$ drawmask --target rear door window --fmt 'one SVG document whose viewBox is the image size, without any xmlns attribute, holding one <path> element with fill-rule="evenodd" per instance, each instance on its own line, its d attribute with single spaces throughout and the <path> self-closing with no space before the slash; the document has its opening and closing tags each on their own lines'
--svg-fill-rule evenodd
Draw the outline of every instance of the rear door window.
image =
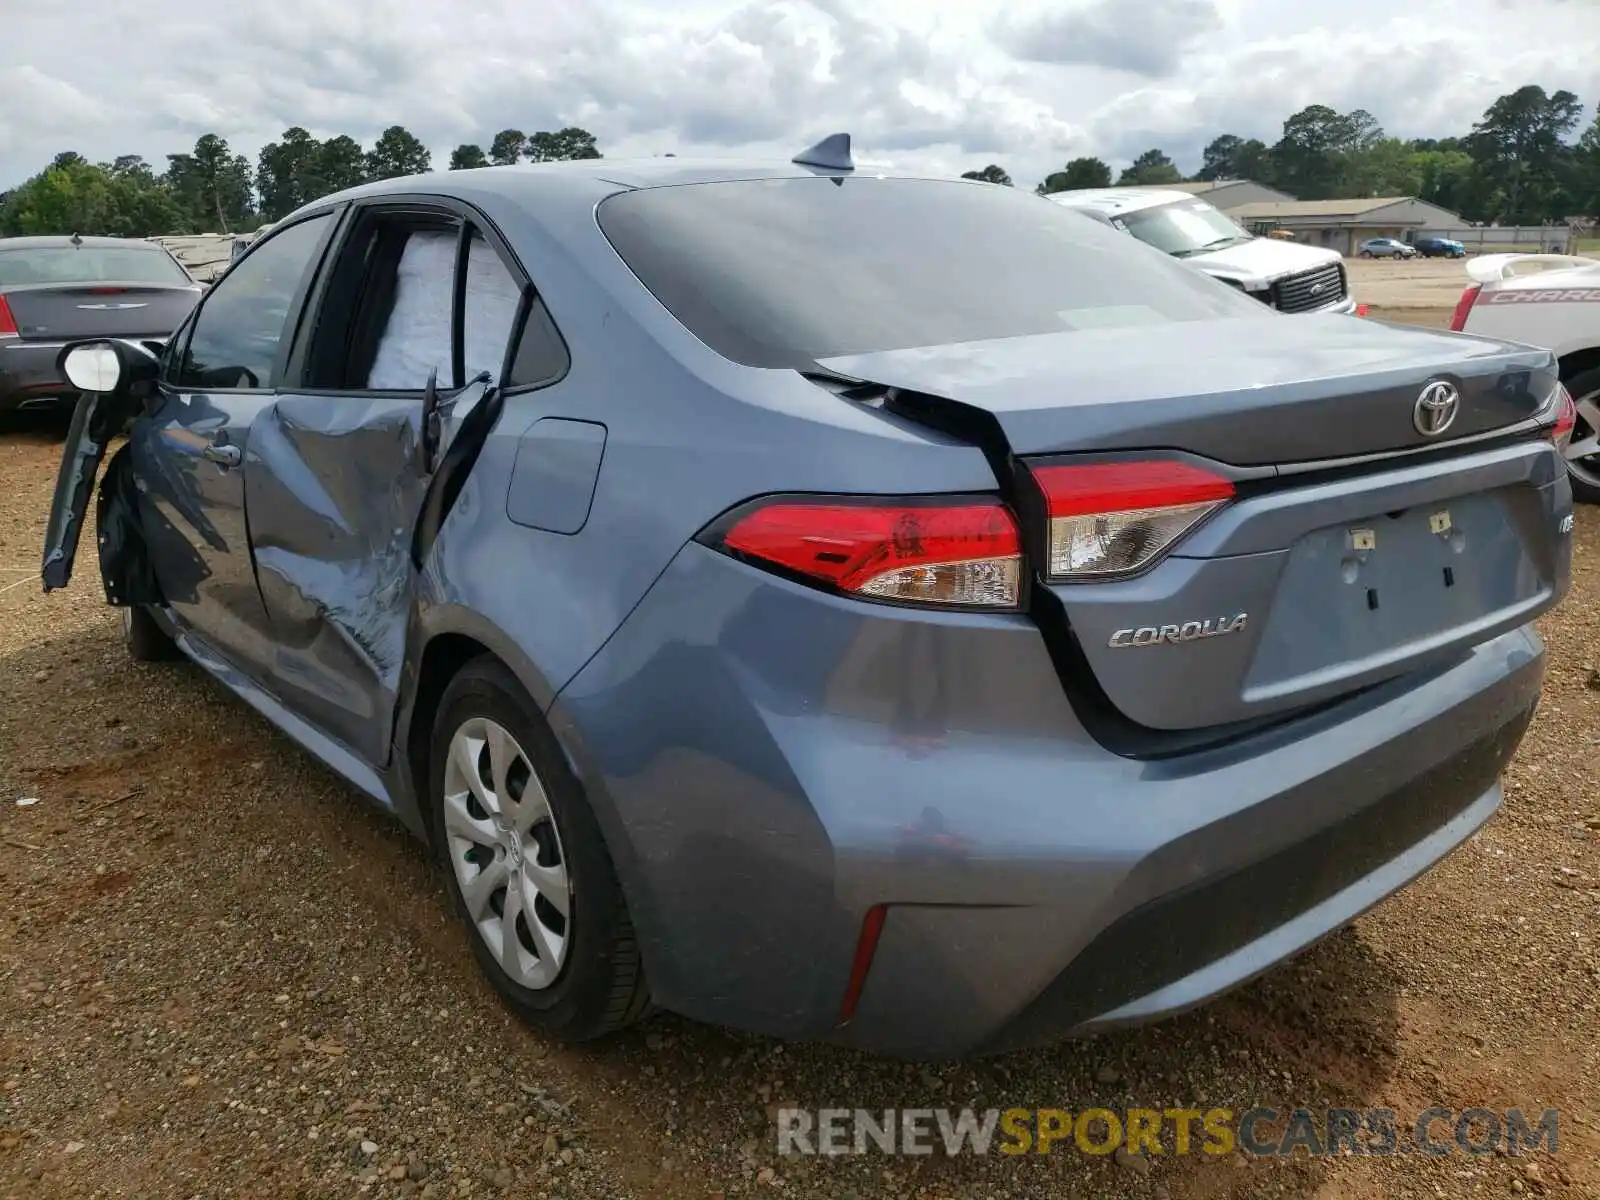
<svg viewBox="0 0 1600 1200">
<path fill-rule="evenodd" d="M 318 392 L 420 392 L 434 375 L 439 390 L 451 390 L 483 375 L 504 386 L 540 386 L 557 380 L 566 370 L 565 347 L 536 296 L 519 331 L 518 320 L 524 309 L 523 279 L 505 252 L 469 220 L 456 213 L 402 202 L 362 213 L 342 246 L 320 299 L 315 331 L 304 369 L 304 386 Z M 512 367 L 506 379 L 501 376 L 513 344 Z"/>
<path fill-rule="evenodd" d="M 1128 324 L 1271 315 L 1262 305 L 1149 247 L 1037 196 L 981 184 L 924 180 L 805 177 L 642 189 L 611 196 L 598 209 L 600 228 L 643 284 L 681 323 L 719 354 L 747 365 L 804 367 L 818 358 Z"/>
<path fill-rule="evenodd" d="M 416 229 L 407 235 L 395 271 L 392 300 L 363 386 L 373 390 L 421 390 L 431 375 L 436 374 L 440 387 L 450 387 L 451 376 L 453 280 L 459 235 L 455 228 L 445 229 Z"/>
<path fill-rule="evenodd" d="M 471 379 L 484 372 L 499 380 L 521 298 L 520 286 L 498 254 L 477 230 L 473 230 L 469 245 L 467 272 L 463 294 L 463 358 L 465 379 Z"/>
</svg>

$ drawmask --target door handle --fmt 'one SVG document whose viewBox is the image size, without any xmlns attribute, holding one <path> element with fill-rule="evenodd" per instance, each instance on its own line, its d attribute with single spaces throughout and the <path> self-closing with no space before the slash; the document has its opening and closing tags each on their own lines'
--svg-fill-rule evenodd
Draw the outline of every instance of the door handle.
<svg viewBox="0 0 1600 1200">
<path fill-rule="evenodd" d="M 223 443 L 213 443 L 204 447 L 202 451 L 202 457 L 223 467 L 231 467 L 239 465 L 242 459 L 242 454 L 240 448 L 234 445 Z"/>
</svg>

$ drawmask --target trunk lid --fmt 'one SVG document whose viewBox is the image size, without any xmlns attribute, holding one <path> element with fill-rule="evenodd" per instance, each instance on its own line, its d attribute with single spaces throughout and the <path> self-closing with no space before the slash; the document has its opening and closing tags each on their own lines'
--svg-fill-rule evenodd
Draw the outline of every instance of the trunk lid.
<svg viewBox="0 0 1600 1200">
<path fill-rule="evenodd" d="M 104 336 L 127 337 L 164 337 L 172 333 L 197 303 L 202 291 L 196 284 L 167 285 L 135 283 L 100 282 L 75 284 L 17 284 L 0 289 L 17 325 L 21 340 L 56 342 Z"/>
<path fill-rule="evenodd" d="M 991 458 L 1009 460 L 1038 580 L 1032 606 L 1062 665 L 1064 682 L 1141 730 L 1186 734 L 1270 718 L 1434 665 L 1531 620 L 1565 594 L 1570 566 L 1571 498 L 1559 452 L 1528 420 L 1547 415 L 1557 382 L 1551 354 L 1527 347 L 1339 317 L 1274 317 L 1092 331 L 829 359 L 819 365 L 841 375 L 903 390 L 906 407 L 989 438 Z M 1171 461 L 1233 481 L 1233 496 L 1130 574 L 1108 578 L 1050 577 L 1048 500 L 1034 493 L 1044 468 L 1109 462 Z M 1460 391 L 1456 418 L 1434 437 L 1419 431 L 1416 407 L 1427 385 L 1443 379 Z M 1142 492 L 1139 501 L 1094 508 L 1081 529 L 1092 539 L 1110 526 L 1093 513 L 1160 507 Z M 1472 437 L 1521 423 L 1529 437 L 1485 440 Z M 1404 450 L 1449 449 L 1454 453 L 1410 456 Z"/>
<path fill-rule="evenodd" d="M 1141 575 L 1105 582 L 1044 582 L 1041 599 L 1068 625 L 1078 654 L 1104 696 L 1127 718 L 1152 730 L 1193 730 L 1259 719 L 1331 700 L 1376 683 L 1445 662 L 1472 646 L 1527 623 L 1555 604 L 1566 591 L 1569 573 L 1571 497 L 1559 456 L 1547 442 L 1528 439 L 1433 461 L 1269 486 L 1242 484 L 1238 498 L 1212 515 Z"/>
<path fill-rule="evenodd" d="M 1274 465 L 1416 448 L 1442 439 L 1419 433 L 1412 416 L 1423 385 L 1437 378 L 1453 383 L 1462 395 L 1458 415 L 1445 433 L 1452 439 L 1484 432 L 1532 417 L 1547 399 L 1556 379 L 1552 355 L 1529 347 L 1335 315 L 1301 315 L 1289 320 L 1267 313 L 1259 317 L 1103 328 L 821 359 L 820 366 L 839 375 L 952 400 L 993 415 L 1013 453 L 1021 455 L 1087 450 L 1175 447 L 1238 466 Z"/>
</svg>

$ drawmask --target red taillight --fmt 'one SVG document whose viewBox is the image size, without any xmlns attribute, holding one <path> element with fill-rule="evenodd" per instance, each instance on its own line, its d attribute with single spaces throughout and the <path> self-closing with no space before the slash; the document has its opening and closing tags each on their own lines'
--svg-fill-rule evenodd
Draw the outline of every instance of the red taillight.
<svg viewBox="0 0 1600 1200">
<path fill-rule="evenodd" d="M 1020 602 L 1021 546 L 1017 523 L 1006 506 L 992 500 L 925 504 L 782 500 L 767 503 L 738 518 L 720 541 L 722 548 L 759 563 L 777 567 L 851 594 L 882 600 L 963 606 L 1014 607 Z"/>
<path fill-rule="evenodd" d="M 863 920 L 837 1023 L 843 1026 L 853 1018 L 882 932 L 886 915 L 886 906 L 878 905 L 868 910 Z"/>
<path fill-rule="evenodd" d="M 0 337 L 19 337 L 19 330 L 11 311 L 4 297 L 0 295 Z"/>
<path fill-rule="evenodd" d="M 1369 306 L 1365 303 L 1358 303 L 1355 308 L 1354 313 L 1357 317 L 1367 317 L 1369 313 Z"/>
<path fill-rule="evenodd" d="M 1576 426 L 1577 412 L 1574 401 L 1565 386 L 1557 384 L 1557 388 L 1555 421 L 1549 432 L 1550 439 L 1555 445 L 1558 451 L 1565 453 Z"/>
<path fill-rule="evenodd" d="M 1139 571 L 1163 554 L 1204 518 L 1234 497 L 1234 485 L 1228 478 L 1183 461 L 1143 461 L 1035 467 L 1033 472 L 1046 501 L 1050 524 L 1047 570 L 1053 579 L 1096 579 Z"/>
<path fill-rule="evenodd" d="M 1454 309 L 1449 328 L 1453 331 L 1463 331 L 1470 312 L 1481 291 L 1481 284 L 1475 283 L 1464 289 Z"/>
</svg>

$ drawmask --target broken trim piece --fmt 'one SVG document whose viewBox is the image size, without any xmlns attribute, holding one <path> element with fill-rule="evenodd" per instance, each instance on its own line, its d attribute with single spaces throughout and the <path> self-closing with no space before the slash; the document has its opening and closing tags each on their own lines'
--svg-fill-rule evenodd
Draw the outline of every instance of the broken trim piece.
<svg viewBox="0 0 1600 1200">
<path fill-rule="evenodd" d="M 412 541 L 412 560 L 415 568 L 421 570 L 442 527 L 504 406 L 504 396 L 500 388 L 491 386 L 461 420 L 430 479 L 419 510 Z"/>
<path fill-rule="evenodd" d="M 107 442 L 123 429 L 132 407 L 120 394 L 83 393 L 77 402 L 64 446 L 44 542 L 41 573 L 45 593 L 68 586 L 84 519 Z"/>
</svg>

